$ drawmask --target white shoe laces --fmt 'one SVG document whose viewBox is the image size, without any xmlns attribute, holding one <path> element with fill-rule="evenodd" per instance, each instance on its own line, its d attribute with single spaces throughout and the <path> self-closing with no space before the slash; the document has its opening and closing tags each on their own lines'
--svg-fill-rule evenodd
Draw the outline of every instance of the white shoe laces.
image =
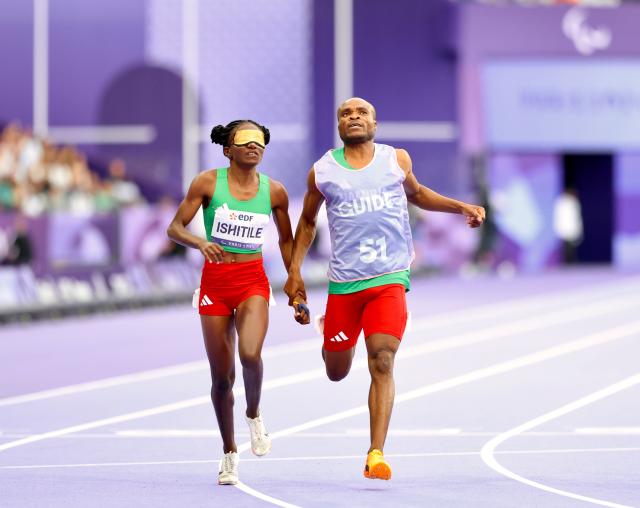
<svg viewBox="0 0 640 508">
<path fill-rule="evenodd" d="M 248 419 L 250 427 L 251 425 L 252 434 L 255 434 L 255 438 L 262 439 L 266 435 L 266 431 L 262 420 L 260 415 L 253 419 Z"/>
<path fill-rule="evenodd" d="M 221 473 L 233 473 L 234 471 L 234 464 L 233 457 L 231 453 L 227 454 L 225 454 L 222 461 L 222 469 Z"/>
</svg>

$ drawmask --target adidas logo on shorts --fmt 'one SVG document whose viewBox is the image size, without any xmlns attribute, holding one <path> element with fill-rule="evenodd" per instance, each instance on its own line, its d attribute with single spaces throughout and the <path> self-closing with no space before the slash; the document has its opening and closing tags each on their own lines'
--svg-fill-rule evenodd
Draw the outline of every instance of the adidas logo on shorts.
<svg viewBox="0 0 640 508">
<path fill-rule="evenodd" d="M 209 298 L 207 295 L 204 295 L 201 300 L 200 306 L 203 306 L 212 305 L 213 303 Z"/>
<path fill-rule="evenodd" d="M 345 332 L 340 331 L 339 334 L 330 339 L 330 341 L 334 342 L 338 342 L 347 341 L 349 340 L 347 336 L 343 333 Z"/>
</svg>

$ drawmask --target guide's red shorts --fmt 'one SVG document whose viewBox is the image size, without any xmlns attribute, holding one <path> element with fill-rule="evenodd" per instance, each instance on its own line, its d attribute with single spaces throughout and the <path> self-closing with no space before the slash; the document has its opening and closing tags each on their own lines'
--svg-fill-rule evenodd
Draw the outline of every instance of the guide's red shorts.
<svg viewBox="0 0 640 508">
<path fill-rule="evenodd" d="M 348 294 L 328 294 L 324 325 L 324 349 L 328 351 L 343 351 L 353 348 L 356 344 L 360 332 L 364 330 L 365 338 L 377 333 L 392 335 L 401 341 L 407 321 L 407 310 L 405 294 L 405 287 L 401 284 L 388 284 Z"/>
<path fill-rule="evenodd" d="M 251 296 L 258 295 L 263 297 L 269 303 L 271 290 L 268 279 L 264 270 L 262 258 L 252 261 L 236 263 L 214 263 L 205 261 L 202 274 L 198 303 L 199 315 L 224 316 L 232 315 L 240 304 Z"/>
</svg>

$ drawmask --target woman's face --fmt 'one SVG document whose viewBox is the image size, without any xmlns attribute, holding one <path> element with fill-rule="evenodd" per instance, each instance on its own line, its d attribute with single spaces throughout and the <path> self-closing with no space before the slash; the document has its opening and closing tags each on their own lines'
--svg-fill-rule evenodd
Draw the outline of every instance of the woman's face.
<svg viewBox="0 0 640 508">
<path fill-rule="evenodd" d="M 264 140 L 262 132 L 258 127 L 250 123 L 239 125 L 232 134 L 232 139 L 230 139 L 230 146 L 225 149 L 225 154 L 230 160 L 234 160 L 238 164 L 242 166 L 256 166 L 261 162 L 265 148 L 262 144 Z M 262 139 L 262 143 L 258 140 L 250 140 L 255 137 Z M 254 132 L 245 132 L 247 131 L 256 131 Z M 237 142 L 242 144 L 234 144 Z"/>
</svg>

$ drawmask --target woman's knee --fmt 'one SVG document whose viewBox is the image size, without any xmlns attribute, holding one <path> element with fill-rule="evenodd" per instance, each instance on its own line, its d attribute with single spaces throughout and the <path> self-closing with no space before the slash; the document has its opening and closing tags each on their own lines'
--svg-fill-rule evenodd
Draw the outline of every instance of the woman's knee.
<svg viewBox="0 0 640 508">
<path fill-rule="evenodd" d="M 243 367 L 244 368 L 252 369 L 260 367 L 262 363 L 261 354 L 257 351 L 250 352 L 246 351 L 244 352 L 240 351 L 240 360 Z"/>
<path fill-rule="evenodd" d="M 228 374 L 226 375 L 217 375 L 213 377 L 212 382 L 212 391 L 219 393 L 225 393 L 231 391 L 233 387 L 235 380 L 235 374 Z"/>
</svg>

